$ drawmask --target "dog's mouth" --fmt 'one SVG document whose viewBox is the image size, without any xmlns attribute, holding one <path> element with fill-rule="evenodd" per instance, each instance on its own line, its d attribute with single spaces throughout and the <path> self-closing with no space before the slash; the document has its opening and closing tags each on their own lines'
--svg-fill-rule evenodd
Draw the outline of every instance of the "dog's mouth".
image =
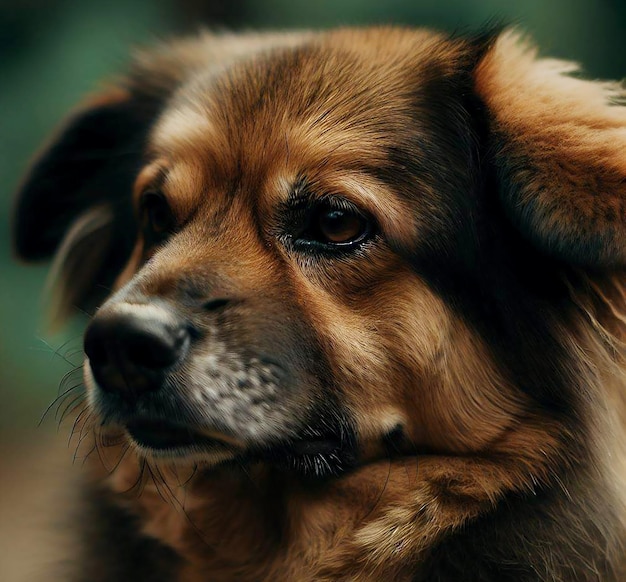
<svg viewBox="0 0 626 582">
<path fill-rule="evenodd" d="M 302 475 L 317 478 L 338 475 L 354 464 L 353 451 L 347 451 L 338 440 L 329 438 L 298 439 L 268 447 L 248 448 L 235 438 L 217 433 L 207 432 L 195 427 L 162 419 L 151 419 L 141 418 L 127 421 L 124 426 L 128 436 L 143 452 L 157 458 L 194 459 L 199 462 L 206 462 L 209 466 L 231 461 L 236 458 L 242 463 L 251 462 L 268 462 L 277 468 L 290 471 L 294 470 Z"/>
<path fill-rule="evenodd" d="M 212 452 L 233 451 L 238 449 L 240 445 L 236 440 L 223 435 L 207 433 L 189 426 L 165 420 L 141 419 L 136 419 L 126 423 L 125 427 L 128 434 L 135 443 L 144 449 L 158 453 L 178 454 L 183 455 L 190 451 L 201 451 Z"/>
</svg>

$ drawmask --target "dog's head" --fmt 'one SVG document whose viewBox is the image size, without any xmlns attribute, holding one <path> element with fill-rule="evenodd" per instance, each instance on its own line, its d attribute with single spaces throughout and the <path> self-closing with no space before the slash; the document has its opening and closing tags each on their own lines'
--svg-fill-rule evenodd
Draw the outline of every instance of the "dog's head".
<svg viewBox="0 0 626 582">
<path fill-rule="evenodd" d="M 493 445 L 539 409 L 561 414 L 575 404 L 566 387 L 545 378 L 567 378 L 559 335 L 571 307 L 563 274 L 575 269 L 605 271 L 625 266 L 626 112 L 608 103 L 614 88 L 565 76 L 567 64 L 541 60 L 511 32 L 456 39 L 425 31 L 383 28 L 336 31 L 317 35 L 207 36 L 174 44 L 140 57 L 123 82 L 93 99 L 71 119 L 35 163 L 18 198 L 15 238 L 18 255 L 30 260 L 55 256 L 61 312 L 98 307 L 85 335 L 85 377 L 91 406 L 105 427 L 121 428 L 139 451 L 152 457 L 185 458 L 211 465 L 234 459 L 257 459 L 314 474 L 335 474 L 362 460 L 409 450 L 469 452 Z"/>
</svg>

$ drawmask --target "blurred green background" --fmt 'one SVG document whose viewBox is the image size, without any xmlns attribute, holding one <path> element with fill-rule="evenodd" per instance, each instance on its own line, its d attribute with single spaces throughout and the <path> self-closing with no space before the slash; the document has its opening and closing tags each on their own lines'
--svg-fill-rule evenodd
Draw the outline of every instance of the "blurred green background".
<svg viewBox="0 0 626 582">
<path fill-rule="evenodd" d="M 17 264 L 11 257 L 10 226 L 12 196 L 32 154 L 69 109 L 102 78 L 123 67 L 132 46 L 197 29 L 203 24 L 211 27 L 244 28 L 327 27 L 340 24 L 397 23 L 433 26 L 449 30 L 476 28 L 491 18 L 516 24 L 532 34 L 546 54 L 579 61 L 591 77 L 622 78 L 626 73 L 626 0 L 528 0 L 517 2 L 502 0 L 234 0 L 223 2 L 195 0 L 110 0 L 103 2 L 56 0 L 21 0 L 12 2 L 0 1 L 0 172 L 2 188 L 0 210 L 0 443 L 10 444 L 19 432 L 34 433 L 40 415 L 55 395 L 61 376 L 80 360 L 80 321 L 59 335 L 46 333 L 40 298 L 47 267 L 29 267 Z"/>
<path fill-rule="evenodd" d="M 66 580 L 52 575 L 48 567 L 67 551 L 57 551 L 61 529 L 52 527 L 68 509 L 71 492 L 61 460 L 72 456 L 64 450 L 66 438 L 55 436 L 54 408 L 43 426 L 37 427 L 41 414 L 54 399 L 62 376 L 81 361 L 81 329 L 85 322 L 77 321 L 56 335 L 46 332 L 40 298 L 47 268 L 18 265 L 11 256 L 10 225 L 13 194 L 30 158 L 70 108 L 101 79 L 122 68 L 132 47 L 177 34 L 194 31 L 203 25 L 220 28 L 309 28 L 368 23 L 401 23 L 453 30 L 471 30 L 492 19 L 514 23 L 535 37 L 543 53 L 581 62 L 588 75 L 595 78 L 623 78 L 626 74 L 626 0 L 225 0 L 109 0 L 100 3 L 87 0 L 0 0 L 0 283 L 0 581 Z"/>
</svg>

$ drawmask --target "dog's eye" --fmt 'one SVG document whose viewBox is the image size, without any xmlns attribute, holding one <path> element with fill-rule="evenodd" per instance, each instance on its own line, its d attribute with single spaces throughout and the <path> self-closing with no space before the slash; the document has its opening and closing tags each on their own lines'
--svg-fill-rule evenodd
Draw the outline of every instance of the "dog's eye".
<svg viewBox="0 0 626 582">
<path fill-rule="evenodd" d="M 320 241 L 329 244 L 347 244 L 359 239 L 363 234 L 366 228 L 366 222 L 363 217 L 357 214 L 346 210 L 329 208 L 319 212 L 315 220 L 320 236 Z"/>
<path fill-rule="evenodd" d="M 143 194 L 141 208 L 144 234 L 149 244 L 157 244 L 161 242 L 172 232 L 174 225 L 174 218 L 168 203 L 164 196 L 159 192 L 149 191 Z"/>
<path fill-rule="evenodd" d="M 349 249 L 362 242 L 368 237 L 372 230 L 370 221 L 356 209 L 346 203 L 339 205 L 327 203 L 321 203 L 314 208 L 310 214 L 306 227 L 297 238 L 296 243 L 300 245 L 324 247 L 329 249 L 336 248 Z"/>
</svg>

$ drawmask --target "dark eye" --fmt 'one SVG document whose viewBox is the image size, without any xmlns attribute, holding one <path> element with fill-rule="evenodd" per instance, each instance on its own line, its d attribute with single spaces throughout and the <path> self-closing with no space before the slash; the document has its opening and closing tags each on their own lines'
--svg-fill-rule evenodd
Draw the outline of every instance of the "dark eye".
<svg viewBox="0 0 626 582">
<path fill-rule="evenodd" d="M 321 203 L 314 208 L 310 214 L 305 230 L 297 237 L 296 242 L 301 245 L 313 245 L 329 249 L 349 249 L 364 241 L 371 234 L 372 228 L 369 220 L 356 209 L 346 203 L 338 204 Z"/>
<path fill-rule="evenodd" d="M 320 212 L 317 218 L 317 226 L 323 241 L 332 244 L 344 244 L 349 243 L 360 238 L 364 232 L 367 224 L 361 216 L 345 210 L 337 209 L 329 209 Z"/>
<path fill-rule="evenodd" d="M 174 227 L 174 217 L 167 201 L 165 197 L 162 193 L 149 191 L 143 195 L 141 204 L 142 222 L 143 230 L 148 244 L 158 244 L 164 240 L 172 231 Z"/>
</svg>

